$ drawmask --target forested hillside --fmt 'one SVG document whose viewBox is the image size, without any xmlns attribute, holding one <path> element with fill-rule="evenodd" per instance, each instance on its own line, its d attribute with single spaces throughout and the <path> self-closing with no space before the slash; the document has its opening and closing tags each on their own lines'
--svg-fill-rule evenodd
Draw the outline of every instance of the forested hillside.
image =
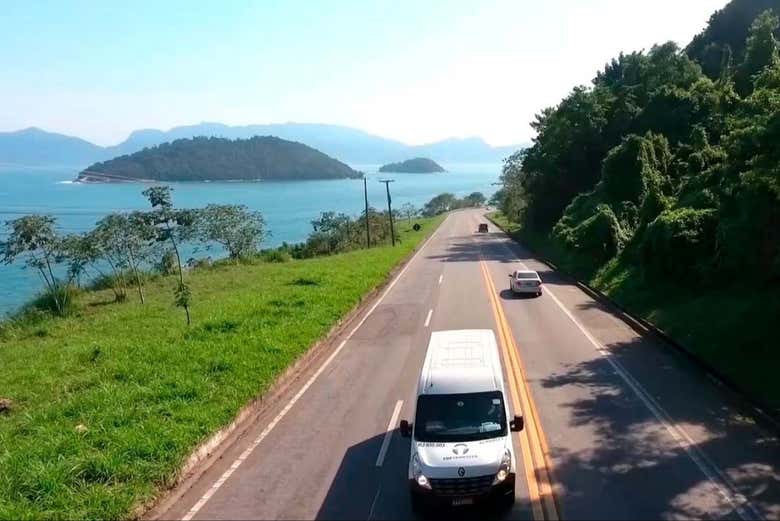
<svg viewBox="0 0 780 521">
<path fill-rule="evenodd" d="M 379 172 L 417 173 L 436 173 L 445 172 L 445 169 L 431 159 L 419 157 L 400 162 L 392 163 L 384 165 L 379 168 Z"/>
<path fill-rule="evenodd" d="M 303 144 L 268 136 L 233 140 L 218 138 L 205 138 L 181 139 L 93 165 L 84 170 L 79 176 L 79 181 L 94 182 L 129 180 L 184 181 L 230 180 L 283 180 L 328 179 L 358 177 L 362 175 L 345 164 Z"/>
<path fill-rule="evenodd" d="M 773 319 L 780 313 L 780 62 L 777 39 L 779 0 L 736 0 L 711 17 L 709 26 L 683 51 L 673 43 L 660 44 L 647 51 L 619 55 L 596 74 L 591 87 L 577 87 L 555 107 L 544 109 L 532 124 L 538 134 L 531 148 L 515 154 L 506 162 L 498 201 L 505 217 L 521 225 L 524 238 L 568 267 L 693 345 L 716 366 L 757 393 L 780 402 L 776 385 L 755 383 L 763 377 L 761 365 L 778 358 L 771 341 L 775 336 Z M 728 294 L 725 306 L 711 305 Z M 714 65 L 711 59 L 717 49 L 721 56 Z"/>
<path fill-rule="evenodd" d="M 752 23 L 758 15 L 767 10 L 773 10 L 776 14 L 780 5 L 779 0 L 739 0 L 731 2 L 722 9 L 716 12 L 711 16 L 706 29 L 696 36 L 686 48 L 686 54 L 702 66 L 703 72 L 713 79 L 720 78 L 723 72 L 744 60 L 744 55 L 746 40 L 746 35 Z M 775 29 L 775 37 L 779 34 Z"/>
</svg>

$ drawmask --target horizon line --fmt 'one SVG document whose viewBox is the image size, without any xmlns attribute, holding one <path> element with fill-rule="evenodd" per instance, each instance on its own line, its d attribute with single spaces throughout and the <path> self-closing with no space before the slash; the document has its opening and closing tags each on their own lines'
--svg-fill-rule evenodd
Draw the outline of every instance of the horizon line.
<svg viewBox="0 0 780 521">
<path fill-rule="evenodd" d="M 60 131 L 47 129 L 39 126 L 33 125 L 12 130 L 0 130 L 0 134 L 16 134 L 28 131 L 37 131 L 49 134 L 53 134 L 80 140 L 101 148 L 111 148 L 119 146 L 127 141 L 134 133 L 146 131 L 154 131 L 165 133 L 184 127 L 193 127 L 201 125 L 218 125 L 230 128 L 237 128 L 257 126 L 290 125 L 313 125 L 339 127 L 359 131 L 373 137 L 396 142 L 408 147 L 420 147 L 433 145 L 452 140 L 461 140 L 478 139 L 492 148 L 506 148 L 522 146 L 528 146 L 532 139 L 504 144 L 494 144 L 489 142 L 481 136 L 475 134 L 467 136 L 448 136 L 436 140 L 413 144 L 394 138 L 371 132 L 358 127 L 342 124 L 332 123 L 288 121 L 282 122 L 235 124 L 229 124 L 216 121 L 199 121 L 201 122 L 175 125 L 165 129 L 150 127 L 138 128 L 130 131 L 124 139 L 113 144 L 102 145 L 80 136 Z"/>
</svg>

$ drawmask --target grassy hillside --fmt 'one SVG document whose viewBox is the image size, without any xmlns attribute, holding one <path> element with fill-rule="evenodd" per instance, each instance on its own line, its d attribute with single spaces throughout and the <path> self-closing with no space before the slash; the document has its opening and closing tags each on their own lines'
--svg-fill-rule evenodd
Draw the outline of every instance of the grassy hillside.
<svg viewBox="0 0 780 521">
<path fill-rule="evenodd" d="M 775 323 L 780 314 L 780 302 L 775 288 L 733 284 L 705 290 L 693 290 L 667 279 L 649 276 L 621 256 L 601 265 L 574 254 L 552 238 L 523 229 L 498 212 L 490 217 L 503 229 L 566 272 L 576 276 L 607 295 L 626 309 L 654 324 L 747 392 L 767 404 L 775 411 L 780 411 L 780 386 L 775 376 L 775 368 L 780 365 L 780 355 L 776 348 L 777 333 Z"/>
<path fill-rule="evenodd" d="M 110 291 L 80 295 L 81 312 L 66 319 L 44 318 L 0 325 L 0 397 L 14 401 L 10 413 L 0 413 L 0 518 L 125 518 L 136 505 L 148 500 L 174 480 L 178 468 L 200 441 L 231 420 L 242 406 L 269 387 L 277 376 L 383 280 L 443 218 L 421 219 L 422 229 L 417 233 L 402 225 L 401 246 L 376 248 L 327 257 L 278 263 L 227 264 L 194 270 L 188 277 L 193 290 L 193 325 L 188 328 L 169 300 L 173 279 L 161 278 L 147 288 L 147 305 L 131 302 L 116 304 Z"/>
</svg>

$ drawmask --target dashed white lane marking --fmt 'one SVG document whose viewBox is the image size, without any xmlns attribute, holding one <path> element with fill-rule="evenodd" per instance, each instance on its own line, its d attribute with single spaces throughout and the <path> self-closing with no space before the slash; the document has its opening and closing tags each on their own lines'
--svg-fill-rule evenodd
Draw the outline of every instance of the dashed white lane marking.
<svg viewBox="0 0 780 521">
<path fill-rule="evenodd" d="M 430 325 L 430 323 L 432 316 L 433 309 L 430 309 L 427 315 L 424 325 L 426 328 Z"/>
<path fill-rule="evenodd" d="M 694 463 L 717 491 L 732 507 L 742 520 L 757 519 L 762 519 L 762 515 L 746 497 L 740 493 L 729 477 L 724 474 L 696 445 L 695 441 L 682 429 L 674 425 L 674 421 L 662 407 L 642 386 L 580 322 L 563 304 L 548 287 L 546 293 L 581 332 L 596 349 L 598 353 L 606 359 L 616 373 L 623 380 Z M 501 243 L 514 257 L 514 251 L 506 242 Z"/>
<path fill-rule="evenodd" d="M 438 284 L 441 285 L 443 281 L 443 274 L 440 274 L 438 281 Z"/>
<path fill-rule="evenodd" d="M 368 311 L 333 352 L 277 415 L 219 478 L 203 495 L 193 506 L 181 520 L 190 521 L 230 477 L 241 464 L 250 456 L 253 451 L 268 435 L 279 422 L 290 410 L 300 398 L 311 386 L 343 348 L 349 340 L 372 314 L 396 284 L 403 276 L 418 256 L 427 246 L 434 237 L 438 235 L 445 222 L 449 220 L 449 215 L 435 232 L 428 238 L 387 287 L 381 295 Z"/>
<path fill-rule="evenodd" d="M 400 414 L 403 403 L 403 400 L 398 400 L 396 404 L 390 419 L 375 465 L 377 467 L 381 467 L 383 463 L 391 439 Z"/>
</svg>

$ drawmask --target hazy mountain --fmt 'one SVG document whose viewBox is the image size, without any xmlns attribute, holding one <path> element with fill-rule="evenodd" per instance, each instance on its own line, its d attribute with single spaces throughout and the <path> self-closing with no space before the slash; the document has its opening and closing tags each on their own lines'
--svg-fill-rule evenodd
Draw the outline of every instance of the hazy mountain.
<svg viewBox="0 0 780 521">
<path fill-rule="evenodd" d="M 357 129 L 335 125 L 286 123 L 282 124 L 236 126 L 205 122 L 195 125 L 176 127 L 166 132 L 155 130 L 141 130 L 132 133 L 126 141 L 114 147 L 116 155 L 130 153 L 152 145 L 170 141 L 198 136 L 221 137 L 232 139 L 244 139 L 259 135 L 263 136 L 272 135 L 284 139 L 303 143 L 341 160 L 356 163 L 366 163 L 383 162 L 386 158 L 403 156 L 408 146 L 400 142 L 372 135 Z"/>
<path fill-rule="evenodd" d="M 78 138 L 47 132 L 37 128 L 30 128 L 13 132 L 0 132 L 0 164 L 14 164 L 38 166 L 45 165 L 61 165 L 66 166 L 87 164 L 110 156 L 110 152 L 103 148 Z"/>
<path fill-rule="evenodd" d="M 188 139 L 180 139 L 92 165 L 79 174 L 78 180 L 84 182 L 175 181 L 292 180 L 359 178 L 363 176 L 345 164 L 306 145 L 270 136 L 256 136 L 248 139 L 230 139 L 210 137 L 199 137 Z"/>
<path fill-rule="evenodd" d="M 448 162 L 461 162 L 466 163 L 499 161 L 510 155 L 518 149 L 525 145 L 516 145 L 504 147 L 492 147 L 481 138 L 477 137 L 469 138 L 452 138 L 429 144 L 410 147 L 411 152 L 416 155 L 434 158 L 439 161 Z"/>
<path fill-rule="evenodd" d="M 349 127 L 337 125 L 292 123 L 260 125 L 236 126 L 205 122 L 195 125 L 175 127 L 167 131 L 148 129 L 134 131 L 123 143 L 109 147 L 101 147 L 80 139 L 31 129 L 16 132 L 0 133 L 0 163 L 39 165 L 50 164 L 84 166 L 95 162 L 136 152 L 148 147 L 176 140 L 200 136 L 245 139 L 255 136 L 274 136 L 287 140 L 303 143 L 339 160 L 355 164 L 387 163 L 418 156 L 430 157 L 440 162 L 498 162 L 521 146 L 492 147 L 479 138 L 451 139 L 419 146 L 411 146 L 398 141 L 377 136 Z"/>
</svg>

